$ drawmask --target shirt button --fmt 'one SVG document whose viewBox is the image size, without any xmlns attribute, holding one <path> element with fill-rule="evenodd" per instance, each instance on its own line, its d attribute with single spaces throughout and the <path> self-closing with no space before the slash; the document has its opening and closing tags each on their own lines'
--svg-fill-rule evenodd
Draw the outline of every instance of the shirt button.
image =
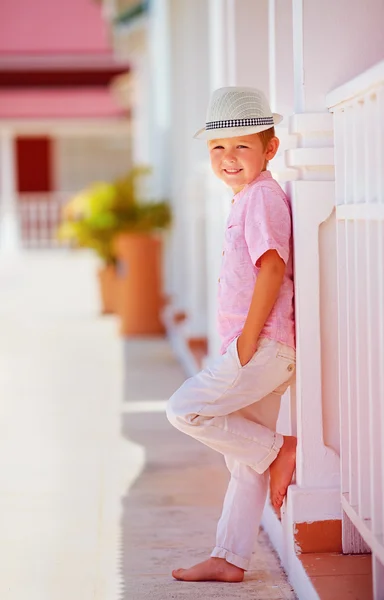
<svg viewBox="0 0 384 600">
<path fill-rule="evenodd" d="M 222 254 L 223 257 L 225 253 L 225 252 L 223 249 Z"/>
<path fill-rule="evenodd" d="M 231 202 L 233 204 L 235 201 L 234 197 Z"/>
<path fill-rule="evenodd" d="M 290 372 L 293 371 L 294 367 L 293 363 L 292 365 L 291 363 L 288 367 L 288 371 Z"/>
<path fill-rule="evenodd" d="M 218 278 L 218 283 L 220 283 L 220 278 Z"/>
</svg>

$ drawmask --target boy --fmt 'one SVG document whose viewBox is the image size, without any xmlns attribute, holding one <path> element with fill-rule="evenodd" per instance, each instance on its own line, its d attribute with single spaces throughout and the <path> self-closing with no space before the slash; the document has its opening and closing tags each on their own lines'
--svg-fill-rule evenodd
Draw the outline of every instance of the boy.
<svg viewBox="0 0 384 600">
<path fill-rule="evenodd" d="M 209 559 L 188 569 L 176 569 L 172 574 L 178 580 L 241 582 L 248 567 L 258 530 L 267 493 L 269 474 L 271 502 L 276 509 L 281 507 L 294 471 L 296 455 L 296 438 L 275 433 L 281 396 L 289 385 L 295 366 L 292 247 L 290 206 L 285 194 L 266 168 L 278 150 L 279 142 L 275 135 L 274 127 L 283 117 L 272 113 L 263 92 L 250 88 L 228 87 L 214 91 L 209 108 L 206 127 L 196 132 L 195 137 L 207 140 L 212 168 L 215 174 L 232 188 L 234 195 L 225 233 L 223 254 L 218 293 L 218 326 L 222 340 L 221 357 L 207 368 L 185 382 L 168 401 L 167 417 L 174 426 L 223 454 L 231 476 L 217 532 L 216 545 Z"/>
</svg>

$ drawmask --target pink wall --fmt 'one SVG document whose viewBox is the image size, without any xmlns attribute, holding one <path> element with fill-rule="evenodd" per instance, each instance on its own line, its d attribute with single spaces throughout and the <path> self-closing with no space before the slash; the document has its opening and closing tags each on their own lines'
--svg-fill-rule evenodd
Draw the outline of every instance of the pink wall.
<svg viewBox="0 0 384 600">
<path fill-rule="evenodd" d="M 0 0 L 0 54 L 64 53 L 103 52 L 109 52 L 108 32 L 101 14 L 101 4 L 95 0 Z"/>
</svg>

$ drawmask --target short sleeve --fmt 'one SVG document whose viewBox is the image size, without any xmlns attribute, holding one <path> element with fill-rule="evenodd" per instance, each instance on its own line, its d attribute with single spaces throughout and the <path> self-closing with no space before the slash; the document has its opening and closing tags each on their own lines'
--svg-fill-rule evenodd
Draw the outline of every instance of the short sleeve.
<svg viewBox="0 0 384 600">
<path fill-rule="evenodd" d="M 248 248 L 253 264 L 260 268 L 259 261 L 262 255 L 269 250 L 276 250 L 286 265 L 287 264 L 290 250 L 291 226 L 291 216 L 289 206 L 280 193 L 266 187 L 260 187 L 255 189 L 248 201 L 245 219 L 245 237 Z"/>
</svg>

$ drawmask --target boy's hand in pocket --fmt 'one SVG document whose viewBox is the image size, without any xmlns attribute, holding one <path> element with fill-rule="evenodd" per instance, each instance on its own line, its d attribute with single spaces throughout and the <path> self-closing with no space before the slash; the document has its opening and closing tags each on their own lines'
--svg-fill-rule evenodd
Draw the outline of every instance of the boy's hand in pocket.
<svg viewBox="0 0 384 600">
<path fill-rule="evenodd" d="M 239 359 L 241 366 L 245 366 L 253 357 L 256 351 L 256 344 L 246 339 L 242 333 L 237 340 L 237 351 Z"/>
</svg>

